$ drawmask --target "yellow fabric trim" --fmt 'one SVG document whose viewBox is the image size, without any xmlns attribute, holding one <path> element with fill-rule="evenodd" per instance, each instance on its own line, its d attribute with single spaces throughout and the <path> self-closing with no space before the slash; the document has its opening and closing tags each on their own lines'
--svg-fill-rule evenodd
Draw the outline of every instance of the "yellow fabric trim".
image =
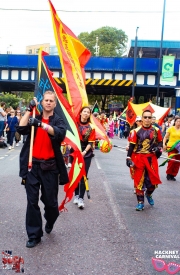
<svg viewBox="0 0 180 275">
<path fill-rule="evenodd" d="M 143 173 L 143 174 L 137 187 L 137 189 L 142 190 L 143 185 L 144 181 L 145 169 Z"/>
</svg>

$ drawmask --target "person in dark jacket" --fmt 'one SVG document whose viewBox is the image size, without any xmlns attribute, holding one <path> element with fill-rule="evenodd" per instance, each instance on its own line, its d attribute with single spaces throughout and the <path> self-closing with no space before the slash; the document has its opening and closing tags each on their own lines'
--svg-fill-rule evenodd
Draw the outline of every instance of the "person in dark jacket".
<svg viewBox="0 0 180 275">
<path fill-rule="evenodd" d="M 45 211 L 44 216 L 46 220 L 45 231 L 49 234 L 52 230 L 55 222 L 59 215 L 58 204 L 58 185 L 61 184 L 65 184 L 69 181 L 67 172 L 60 148 L 61 143 L 65 137 L 66 131 L 66 127 L 63 120 L 53 112 L 56 105 L 57 100 L 54 92 L 46 91 L 43 96 L 41 104 L 43 109 L 42 113 L 34 118 L 30 117 L 33 109 L 37 106 L 37 101 L 35 97 L 30 103 L 29 107 L 17 127 L 17 133 L 28 136 L 21 151 L 20 156 L 20 177 L 22 178 L 22 182 L 25 186 L 27 197 L 26 228 L 29 239 L 26 244 L 26 247 L 30 248 L 35 246 L 40 242 L 43 235 L 42 224 L 42 219 L 40 209 L 38 205 L 39 197 L 39 191 L 41 188 L 41 200 L 45 205 L 44 209 Z M 28 165 L 31 131 L 31 126 L 35 126 L 35 131 L 32 155 L 32 169 L 28 172 Z M 60 183 L 59 182 L 59 173 L 60 175 Z"/>
</svg>

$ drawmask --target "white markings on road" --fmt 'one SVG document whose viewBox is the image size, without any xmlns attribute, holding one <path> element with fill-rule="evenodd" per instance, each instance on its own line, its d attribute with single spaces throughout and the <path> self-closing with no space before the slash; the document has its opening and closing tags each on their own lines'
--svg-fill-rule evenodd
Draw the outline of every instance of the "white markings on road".
<svg viewBox="0 0 180 275">
<path fill-rule="evenodd" d="M 127 151 L 122 149 L 116 149 L 122 152 L 127 153 Z"/>
<path fill-rule="evenodd" d="M 97 159 L 95 157 L 95 161 L 98 169 L 101 169 L 100 165 Z"/>
<path fill-rule="evenodd" d="M 120 214 L 118 208 L 116 204 L 116 200 L 115 200 L 111 190 L 107 182 L 105 181 L 103 181 L 103 183 L 105 187 L 106 192 L 109 199 L 111 208 L 113 212 L 115 218 L 118 224 L 119 229 L 126 229 L 125 225 L 123 224 L 123 220 L 121 219 Z"/>
<path fill-rule="evenodd" d="M 0 157 L 0 159 L 3 159 L 5 157 Z"/>
<path fill-rule="evenodd" d="M 14 155 L 16 156 L 13 156 L 10 160 L 16 159 L 15 158 L 19 155 Z"/>
</svg>

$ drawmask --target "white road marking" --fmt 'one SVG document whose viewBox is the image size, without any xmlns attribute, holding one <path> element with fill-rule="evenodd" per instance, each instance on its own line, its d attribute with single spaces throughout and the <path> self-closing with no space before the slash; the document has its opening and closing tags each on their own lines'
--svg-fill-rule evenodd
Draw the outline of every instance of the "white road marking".
<svg viewBox="0 0 180 275">
<path fill-rule="evenodd" d="M 127 153 L 127 151 L 122 149 L 116 149 L 122 152 Z"/>
<path fill-rule="evenodd" d="M 95 157 L 95 161 L 98 169 L 101 169 L 100 165 L 97 159 Z"/>
<path fill-rule="evenodd" d="M 3 159 L 5 157 L 0 157 L 0 159 Z"/>
<path fill-rule="evenodd" d="M 109 199 L 111 208 L 113 212 L 115 218 L 118 224 L 119 229 L 126 229 L 125 225 L 123 224 L 123 220 L 121 218 L 118 208 L 116 204 L 116 199 L 115 199 L 111 190 L 107 182 L 105 181 L 103 181 L 103 183 L 105 187 L 106 192 Z"/>
<path fill-rule="evenodd" d="M 16 155 L 9 160 L 11 160 L 15 159 L 18 155 Z"/>
</svg>

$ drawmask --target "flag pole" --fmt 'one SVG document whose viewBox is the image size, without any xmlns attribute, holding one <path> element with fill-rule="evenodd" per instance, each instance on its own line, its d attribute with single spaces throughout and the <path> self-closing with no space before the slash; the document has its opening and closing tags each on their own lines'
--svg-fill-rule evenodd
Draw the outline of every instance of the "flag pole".
<svg viewBox="0 0 180 275">
<path fill-rule="evenodd" d="M 165 11 L 166 4 L 166 0 L 164 0 L 163 11 L 162 25 L 161 38 L 160 48 L 159 61 L 158 71 L 157 84 L 157 94 L 156 103 L 158 106 L 159 90 L 160 81 L 161 67 L 162 55 L 163 41 L 164 27 Z"/>
<path fill-rule="evenodd" d="M 93 105 L 92 112 L 94 108 L 97 102 L 97 101 L 96 99 L 94 106 Z"/>
<path fill-rule="evenodd" d="M 34 126 L 31 126 L 31 133 L 30 146 L 29 155 L 28 170 L 30 171 L 32 168 L 32 155 L 33 149 L 34 135 Z M 32 117 L 35 118 L 35 109 L 36 107 L 33 108 L 33 113 Z"/>
</svg>

